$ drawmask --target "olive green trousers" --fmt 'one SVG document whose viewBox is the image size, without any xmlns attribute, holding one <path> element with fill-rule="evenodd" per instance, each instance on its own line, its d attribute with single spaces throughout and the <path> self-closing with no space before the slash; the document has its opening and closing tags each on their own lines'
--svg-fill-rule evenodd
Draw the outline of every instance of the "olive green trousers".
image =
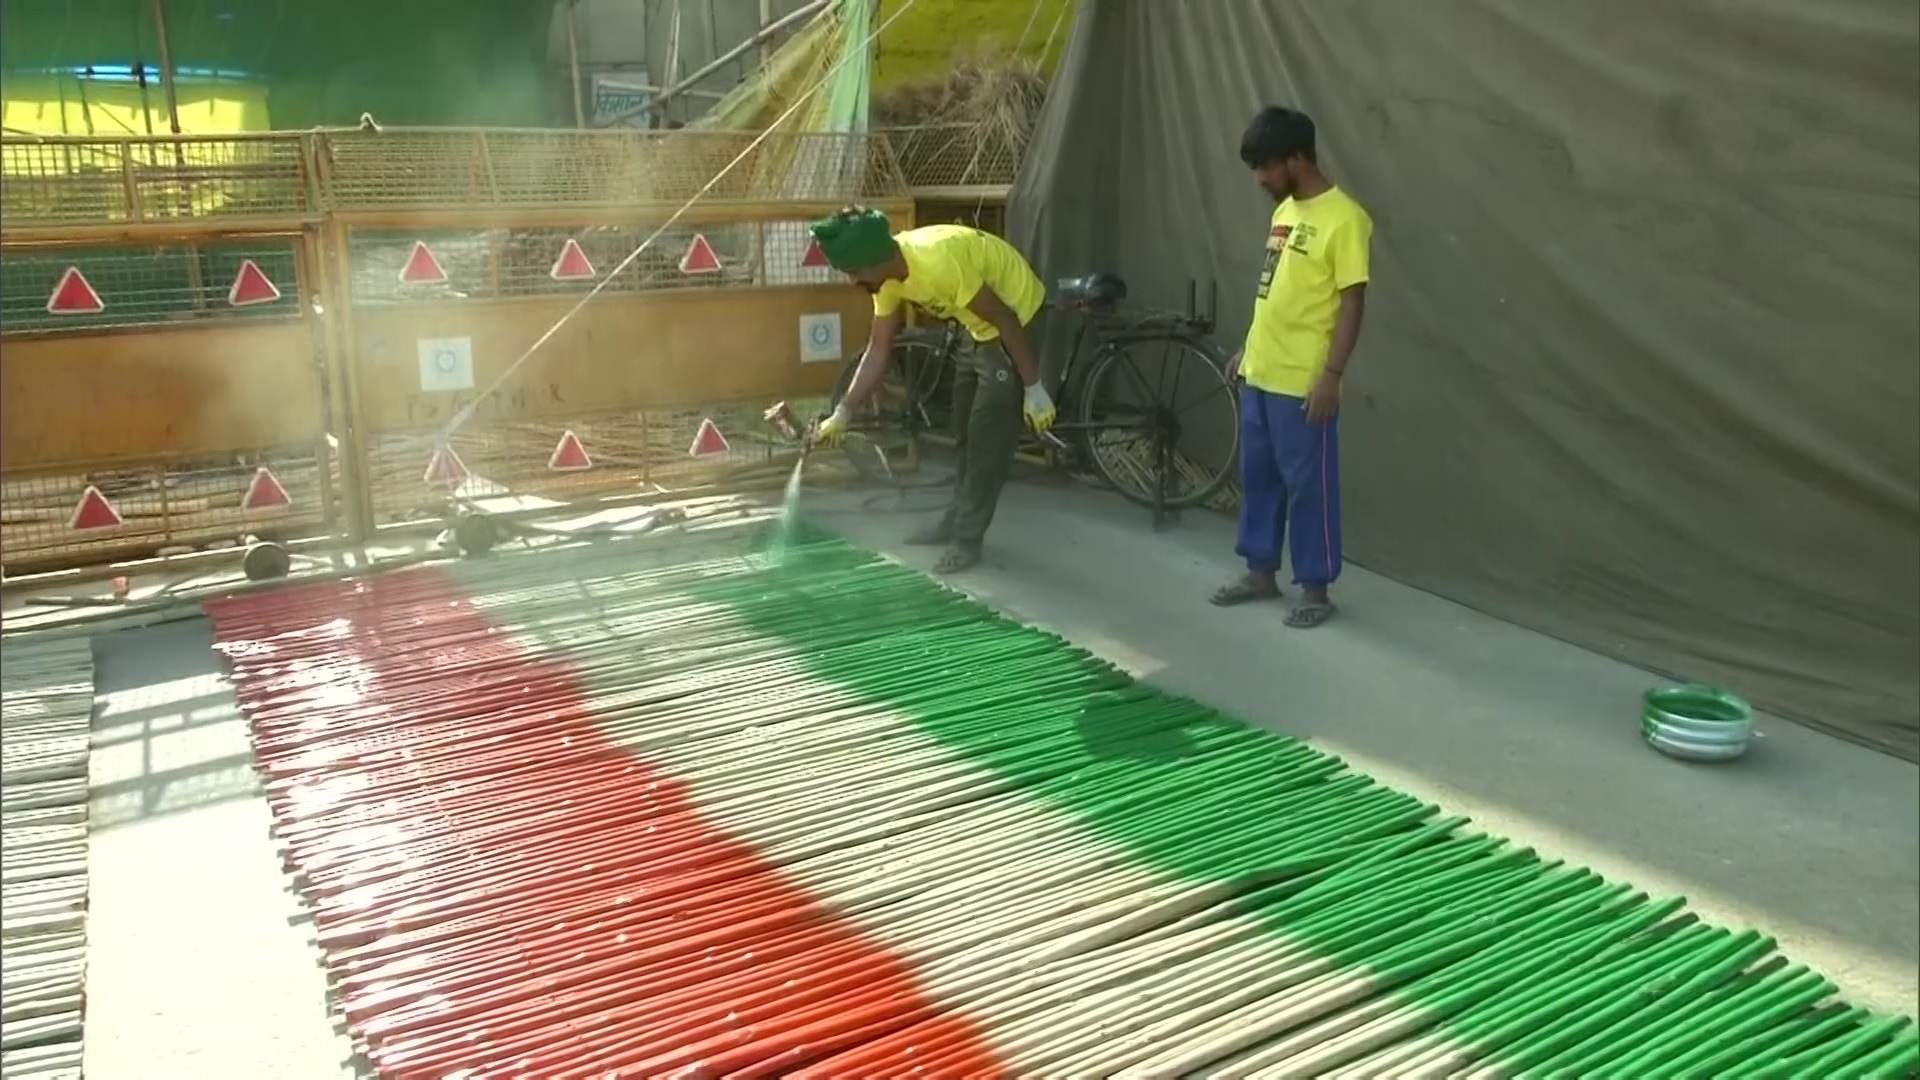
<svg viewBox="0 0 1920 1080">
<path fill-rule="evenodd" d="M 958 352 L 953 395 L 953 419 L 957 461 L 953 501 L 947 512 L 946 527 L 956 545 L 979 546 L 992 520 L 998 499 L 1010 475 L 1024 429 L 1023 384 L 1000 342 L 974 342 L 969 339 Z"/>
</svg>

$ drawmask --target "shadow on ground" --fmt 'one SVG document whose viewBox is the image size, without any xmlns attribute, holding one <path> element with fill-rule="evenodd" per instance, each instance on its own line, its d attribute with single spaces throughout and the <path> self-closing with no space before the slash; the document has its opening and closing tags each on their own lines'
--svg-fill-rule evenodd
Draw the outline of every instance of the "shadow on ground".
<svg viewBox="0 0 1920 1080">
<path fill-rule="evenodd" d="M 244 725 L 225 679 L 223 662 L 212 650 L 211 630 L 203 618 L 116 631 L 95 637 L 96 691 L 91 775 L 93 828 L 106 829 L 142 819 L 248 796 L 258 792 Z"/>
<path fill-rule="evenodd" d="M 348 1045 L 329 1027 L 324 985 L 309 927 L 289 925 L 300 907 L 289 891 L 268 833 L 269 815 L 252 767 L 249 741 L 205 619 L 195 618 L 95 636 L 96 690 L 91 778 L 93 820 L 85 1072 L 93 1080 L 203 1080 L 208 1077 L 349 1078 Z"/>
</svg>

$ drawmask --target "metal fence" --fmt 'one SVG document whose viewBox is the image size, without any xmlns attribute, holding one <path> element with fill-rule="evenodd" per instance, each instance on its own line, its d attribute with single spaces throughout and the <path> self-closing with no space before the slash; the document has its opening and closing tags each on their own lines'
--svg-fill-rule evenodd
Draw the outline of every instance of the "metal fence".
<svg viewBox="0 0 1920 1080">
<path fill-rule="evenodd" d="M 412 229 L 357 227 L 348 231 L 351 301 L 356 307 L 524 297 L 570 297 L 603 282 L 603 295 L 630 295 L 665 290 L 832 283 L 834 275 L 817 258 L 810 260 L 805 218 L 662 226 L 658 224 L 514 227 L 490 229 Z M 421 244 L 445 280 L 422 283 L 405 281 L 405 272 Z"/>
<path fill-rule="evenodd" d="M 559 500 L 612 493 L 636 495 L 701 487 L 775 463 L 790 448 L 772 438 L 762 418 L 765 400 L 719 402 L 698 408 L 633 409 L 572 415 L 567 419 L 521 419 L 461 428 L 442 448 L 431 430 L 391 431 L 371 436 L 366 455 L 366 484 L 375 520 L 380 525 L 443 517 L 448 495 L 479 502 L 495 498 Z M 826 411 L 826 398 L 804 398 L 791 403 L 807 416 Z M 719 435 L 714 445 L 705 445 L 704 424 Z M 560 464 L 563 455 L 579 454 L 575 464 Z M 449 466 L 441 455 L 451 452 L 458 464 Z M 429 479 L 429 474 L 450 476 L 446 481 Z"/>
<path fill-rule="evenodd" d="M 176 364 L 203 339 L 174 330 L 212 331 L 219 343 L 282 319 L 312 330 L 270 359 L 252 346 L 227 350 L 234 364 L 319 380 L 322 408 L 353 409 L 352 312 L 413 306 L 438 313 L 441 302 L 568 298 L 604 282 L 608 294 L 827 284 L 836 278 L 809 249 L 806 219 L 857 201 L 910 215 L 913 194 L 890 136 L 691 132 L 384 129 L 224 137 L 0 137 L 0 328 L 40 356 L 143 356 L 151 343 L 167 343 Z M 156 432 L 123 440 L 152 450 L 85 461 L 24 452 L 0 466 L 0 542 L 7 574 L 102 562 L 183 546 L 218 546 L 258 532 L 289 538 L 364 530 L 430 509 L 445 489 L 424 482 L 423 432 L 362 430 L 355 445 L 223 445 L 218 453 L 180 451 Z M 507 415 L 471 425 L 454 444 L 474 482 L 557 499 L 593 491 L 695 486 L 770 460 L 777 449 L 760 434 L 759 403 L 721 399 L 704 408 L 621 409 L 535 420 Z M 571 430 L 594 461 L 590 472 L 549 469 L 549 452 Z M 25 409 L 15 383 L 56 378 L 62 363 L 9 364 L 10 401 Z M 418 244 L 428 247 L 440 271 L 430 283 L 401 280 Z M 248 492 L 264 466 L 282 493 L 270 506 L 248 506 Z M 728 441 L 723 452 L 693 451 L 703 421 L 713 421 Z M 555 274 L 557 264 L 575 247 L 591 274 Z M 924 160 L 942 159 L 924 134 L 913 136 Z M 670 227 L 661 227 L 689 202 L 695 207 Z M 314 430 L 345 431 L 337 416 Z M 997 175 L 977 163 L 965 177 Z"/>
<path fill-rule="evenodd" d="M 259 238 L 198 243 L 178 242 L 139 247 L 92 245 L 77 247 L 9 249 L 0 268 L 0 326 L 9 334 L 63 330 L 90 330 L 179 323 L 218 317 L 256 319 L 299 315 L 295 245 L 288 239 Z M 73 309 L 60 311 L 54 297 L 64 289 Z M 89 290 L 98 304 L 84 302 Z M 78 272 L 79 280 L 68 282 L 68 275 Z"/>
<path fill-rule="evenodd" d="M 977 192 L 1002 198 L 1015 181 L 1026 146 L 1018 136 L 997 125 L 943 124 L 882 129 L 881 133 L 892 149 L 905 184 L 920 198 Z"/>
<path fill-rule="evenodd" d="M 567 208 L 689 202 L 851 201 L 905 197 L 908 189 L 886 138 L 864 135 L 665 131 L 500 131 L 437 129 L 324 134 L 316 138 L 322 205 L 331 212 L 448 206 Z"/>
<path fill-rule="evenodd" d="M 33 227 L 244 218 L 298 217 L 316 210 L 316 198 L 309 181 L 314 141 L 311 135 L 100 139 L 95 138 L 10 136 L 0 139 L 0 219 L 8 232 Z"/>
<path fill-rule="evenodd" d="M 0 551 L 10 574 L 210 545 L 231 544 L 248 535 L 290 539 L 319 534 L 335 527 L 336 463 L 323 444 L 273 448 L 215 458 L 176 458 L 88 469 L 37 469 L 9 471 L 0 481 Z"/>
<path fill-rule="evenodd" d="M 471 211 L 477 207 L 540 209 L 656 203 L 821 202 L 906 198 L 910 193 L 889 139 L 879 135 L 603 130 L 384 129 L 224 137 L 149 137 L 7 136 L 0 139 L 0 208 L 7 229 L 239 218 L 303 218 L 322 213 L 436 208 Z"/>
</svg>

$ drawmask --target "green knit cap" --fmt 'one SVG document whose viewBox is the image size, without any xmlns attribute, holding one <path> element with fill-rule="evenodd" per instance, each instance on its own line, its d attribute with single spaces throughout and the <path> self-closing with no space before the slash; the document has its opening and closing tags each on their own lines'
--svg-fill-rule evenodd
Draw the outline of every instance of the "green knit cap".
<svg viewBox="0 0 1920 1080">
<path fill-rule="evenodd" d="M 892 238 L 890 224 L 885 214 L 871 208 L 852 208 L 812 223 L 809 231 L 831 267 L 846 274 L 881 265 L 893 257 L 896 249 Z"/>
</svg>

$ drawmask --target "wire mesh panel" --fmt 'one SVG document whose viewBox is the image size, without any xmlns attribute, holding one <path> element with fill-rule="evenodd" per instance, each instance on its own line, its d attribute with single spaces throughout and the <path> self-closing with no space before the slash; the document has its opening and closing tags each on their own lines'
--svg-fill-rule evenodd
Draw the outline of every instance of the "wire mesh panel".
<svg viewBox="0 0 1920 1080">
<path fill-rule="evenodd" d="M 386 207 L 491 201 L 478 132 L 448 130 L 368 133 L 330 133 L 322 137 L 319 149 L 324 200 L 329 209 Z"/>
<path fill-rule="evenodd" d="M 466 425 L 446 441 L 459 463 L 454 484 L 432 476 L 440 432 L 426 429 L 383 433 L 369 440 L 366 456 L 370 502 L 378 525 L 443 515 L 449 494 L 471 499 L 511 496 L 538 496 L 563 499 L 585 493 L 640 492 L 648 470 L 645 418 L 632 410 L 619 413 L 579 417 L 565 423 L 547 420 Z M 570 429 L 586 455 L 589 468 L 550 468 L 561 439 Z M 444 463 L 436 475 L 448 476 Z"/>
<path fill-rule="evenodd" d="M 398 231 L 354 228 L 349 235 L 348 253 L 351 276 L 351 299 L 354 304 L 380 304 L 485 298 L 499 295 L 496 289 L 492 231 L 485 229 Z M 418 245 L 425 245 L 425 255 L 417 253 Z"/>
<path fill-rule="evenodd" d="M 883 132 L 870 132 L 861 139 L 866 152 L 866 167 L 861 176 L 860 194 L 863 200 L 878 201 L 897 199 L 910 195 L 911 189 L 900 163 L 897 150 L 891 137 Z"/>
<path fill-rule="evenodd" d="M 648 410 L 647 417 L 652 468 L 647 479 L 654 484 L 668 489 L 712 483 L 718 472 L 771 465 L 779 454 L 793 448 L 769 429 L 763 415 L 770 402 L 733 402 L 695 409 Z M 714 440 L 710 431 L 703 440 L 703 426 L 710 423 L 720 439 Z"/>
<path fill-rule="evenodd" d="M 755 165 L 758 172 L 756 191 L 762 198 L 814 202 L 851 202 L 898 197 L 906 188 L 887 140 L 883 136 L 807 134 L 769 140 L 762 148 Z"/>
<path fill-rule="evenodd" d="M 905 183 L 912 189 L 952 187 L 1003 187 L 1014 183 L 1026 147 L 1000 127 L 963 124 L 949 124 L 886 129 L 886 133 Z"/>
<path fill-rule="evenodd" d="M 580 293 L 612 275 L 603 293 L 631 294 L 669 289 L 753 286 L 762 279 L 763 258 L 759 225 L 750 222 L 706 225 L 698 228 L 674 227 L 657 232 L 655 227 L 598 226 L 580 229 L 513 229 L 500 231 L 500 276 L 502 296 L 570 295 Z M 577 242 L 596 275 L 593 279 L 555 280 L 552 273 L 569 237 Z M 617 275 L 613 271 L 645 242 L 647 246 Z"/>
<path fill-rule="evenodd" d="M 763 281 L 760 225 L 750 222 L 660 229 L 650 226 L 588 226 L 577 229 L 543 228 L 406 232 L 354 228 L 349 242 L 354 303 L 372 305 L 535 296 L 580 295 L 608 276 L 649 238 L 646 249 L 609 281 L 602 294 L 631 294 L 671 289 L 746 287 Z M 569 238 L 577 242 L 594 276 L 556 279 L 553 272 Z M 414 249 L 421 243 L 446 277 L 442 282 L 411 283 L 402 278 L 411 261 L 417 269 L 426 265 Z"/>
<path fill-rule="evenodd" d="M 250 534 L 290 540 L 324 534 L 331 514 L 330 493 L 339 482 L 331 458 L 321 444 L 298 444 L 246 454 L 87 471 L 39 471 L 0 477 L 0 557 L 9 573 L 77 565 L 112 557 L 131 557 L 169 548 L 240 540 Z M 271 479 L 259 480 L 263 466 Z"/>
<path fill-rule="evenodd" d="M 290 216 L 313 212 L 486 206 L 627 205 L 642 203 L 887 200 L 906 197 L 908 188 L 895 147 L 885 135 L 709 131 L 390 129 L 258 137 L 169 137 L 115 139 L 15 137 L 0 138 L 0 209 L 9 228 L 207 218 Z M 1011 175 L 1011 165 L 994 165 L 974 172 Z"/>
<path fill-rule="evenodd" d="M 611 205 L 654 203 L 767 201 L 800 198 L 832 201 L 903 197 L 907 191 L 885 140 L 862 135 L 724 132 L 396 130 L 326 134 L 321 145 L 325 197 L 330 208 L 343 211 L 482 204 L 500 206 Z"/>
<path fill-rule="evenodd" d="M 752 198 L 754 160 L 765 148 L 754 146 L 752 134 L 675 131 L 595 133 L 511 132 L 488 137 L 487 147 L 497 182 L 494 197 L 502 203 L 585 203 L 686 201 L 705 189 L 704 198 L 715 201 Z"/>
<path fill-rule="evenodd" d="M 370 497 L 379 524 L 436 518 L 445 513 L 449 496 L 470 500 L 528 497 L 562 500 L 592 496 L 633 495 L 713 484 L 722 478 L 776 463 L 795 448 L 769 431 L 762 417 L 767 401 L 727 403 L 706 408 L 584 414 L 571 418 L 467 425 L 446 441 L 459 463 L 457 484 L 431 478 L 439 433 L 429 430 L 384 433 L 370 441 L 367 455 Z M 797 415 L 814 416 L 827 410 L 825 398 L 792 403 Z M 584 462 L 558 451 L 567 432 L 574 435 Z M 718 436 L 702 433 L 707 422 Z"/>
<path fill-rule="evenodd" d="M 41 248 L 9 249 L 0 261 L 0 325 L 8 334 L 50 330 L 78 330 L 174 323 L 187 320 L 283 318 L 301 314 L 295 273 L 297 250 L 290 238 L 144 247 Z M 241 304 L 229 303 L 244 264 L 250 260 L 258 277 L 250 271 Z M 275 300 L 257 284 L 260 277 L 280 293 Z M 84 282 L 69 280 L 69 270 L 77 270 Z M 89 292 L 102 308 L 92 312 Z"/>
<path fill-rule="evenodd" d="M 259 138 L 210 138 L 206 137 L 102 139 L 55 137 L 7 137 L 0 140 L 0 214 L 8 228 L 50 225 L 148 221 L 184 218 L 263 217 L 301 214 L 311 209 L 307 186 L 306 153 L 301 135 Z"/>
<path fill-rule="evenodd" d="M 915 205 L 915 224 L 920 225 L 947 223 L 964 225 L 1001 236 L 1005 235 L 1007 206 L 1003 200 L 985 197 L 956 199 L 918 199 Z"/>
<path fill-rule="evenodd" d="M 801 220 L 767 222 L 762 227 L 764 239 L 765 283 L 771 285 L 836 284 L 843 279 L 830 269 L 814 247 L 808 227 L 810 222 Z"/>
</svg>

